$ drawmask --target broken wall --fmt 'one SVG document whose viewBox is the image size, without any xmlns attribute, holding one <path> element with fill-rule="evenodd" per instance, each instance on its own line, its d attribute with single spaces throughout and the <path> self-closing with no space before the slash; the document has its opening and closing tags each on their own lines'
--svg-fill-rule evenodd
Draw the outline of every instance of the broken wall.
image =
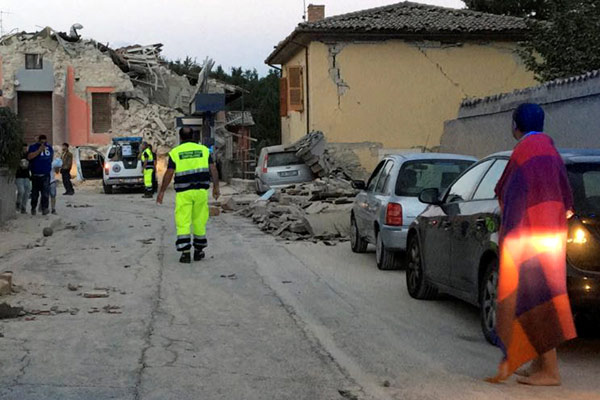
<svg viewBox="0 0 600 400">
<path fill-rule="evenodd" d="M 436 42 L 407 42 L 400 39 L 376 42 L 338 42 L 332 43 L 312 42 L 309 46 L 308 80 L 310 88 L 309 98 L 310 130 L 322 130 L 330 143 L 359 143 L 368 142 L 381 144 L 382 149 L 409 149 L 420 146 L 430 148 L 439 145 L 445 121 L 456 117 L 458 108 L 464 98 L 482 96 L 529 86 L 535 83 L 533 76 L 514 53 L 515 43 L 481 43 L 443 44 Z M 290 111 L 289 116 L 282 119 L 283 139 L 293 141 L 306 134 L 306 111 L 301 113 Z M 284 71 L 289 65 L 303 64 L 304 50 L 300 50 L 294 59 L 284 66 Z M 377 161 L 378 156 L 367 162 L 370 166 Z M 362 156 L 368 159 L 366 150 Z"/>
</svg>

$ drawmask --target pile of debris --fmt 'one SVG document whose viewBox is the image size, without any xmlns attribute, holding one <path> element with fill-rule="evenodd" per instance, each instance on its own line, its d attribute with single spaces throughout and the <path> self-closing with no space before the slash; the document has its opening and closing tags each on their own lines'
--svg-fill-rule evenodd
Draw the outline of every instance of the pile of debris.
<svg viewBox="0 0 600 400">
<path fill-rule="evenodd" d="M 270 197 L 266 196 L 253 201 L 249 201 L 244 199 L 232 198 L 222 206 L 224 211 L 237 211 L 240 215 L 251 218 L 264 231 L 279 237 L 283 240 L 289 240 L 296 241 L 301 240 L 326 241 L 328 245 L 336 241 L 348 241 L 350 230 L 350 212 L 356 192 L 351 186 L 350 182 L 335 178 L 325 178 L 309 183 L 295 185 L 273 193 Z"/>
<path fill-rule="evenodd" d="M 313 132 L 286 148 L 296 151 L 297 156 L 309 166 L 317 178 L 311 182 L 294 185 L 277 191 L 271 190 L 258 200 L 241 197 L 233 197 L 222 205 L 224 211 L 235 211 L 244 216 L 251 218 L 264 231 L 277 236 L 284 240 L 304 240 L 323 241 L 327 244 L 333 244 L 337 241 L 347 241 L 350 233 L 350 212 L 354 198 L 358 192 L 352 186 L 352 180 L 347 172 L 328 153 L 326 140 L 322 132 Z"/>
<path fill-rule="evenodd" d="M 119 126 L 119 130 L 115 135 L 132 136 L 140 136 L 155 146 L 155 150 L 159 155 L 167 152 L 176 145 L 176 137 L 174 127 L 175 118 L 183 116 L 180 112 L 171 108 L 153 104 L 144 105 L 141 101 L 129 100 L 127 109 L 123 108 L 116 109 L 113 115 L 115 125 Z"/>
</svg>

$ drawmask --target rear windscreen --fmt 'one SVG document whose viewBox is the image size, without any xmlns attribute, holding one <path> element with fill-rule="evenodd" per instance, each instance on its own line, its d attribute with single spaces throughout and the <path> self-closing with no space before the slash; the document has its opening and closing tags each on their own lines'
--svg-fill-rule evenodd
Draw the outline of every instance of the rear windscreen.
<svg viewBox="0 0 600 400">
<path fill-rule="evenodd" d="M 409 161 L 403 164 L 402 168 L 400 169 L 396 186 L 396 196 L 417 197 L 425 189 L 434 188 L 438 188 L 441 192 L 448 188 L 460 174 L 471 166 L 475 162 L 464 160 L 420 160 L 416 161 Z"/>
<path fill-rule="evenodd" d="M 127 144 L 115 145 L 110 149 L 108 156 L 109 160 L 114 161 L 121 161 L 124 159 L 129 159 L 138 158 L 139 154 L 139 143 L 130 143 L 132 144 L 125 143 Z"/>
<path fill-rule="evenodd" d="M 576 163 L 567 166 L 570 183 L 573 191 L 574 205 L 576 210 L 579 214 L 586 215 L 594 214 L 595 215 L 600 214 L 600 163 Z"/>
<path fill-rule="evenodd" d="M 297 157 L 295 152 L 282 152 L 278 153 L 268 153 L 267 167 L 281 167 L 295 165 L 303 164 L 304 162 Z"/>
</svg>

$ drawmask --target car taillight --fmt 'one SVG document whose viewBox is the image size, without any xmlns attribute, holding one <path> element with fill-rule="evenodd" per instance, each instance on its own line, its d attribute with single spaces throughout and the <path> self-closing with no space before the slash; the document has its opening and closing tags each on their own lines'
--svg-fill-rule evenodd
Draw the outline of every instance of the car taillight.
<svg viewBox="0 0 600 400">
<path fill-rule="evenodd" d="M 109 164 L 111 163 L 105 163 L 104 165 L 104 169 L 106 174 L 109 174 L 111 165 Z"/>
<path fill-rule="evenodd" d="M 393 226 L 403 226 L 403 214 L 402 205 L 395 203 L 388 203 L 386 214 L 386 225 Z"/>
<path fill-rule="evenodd" d="M 267 168 L 268 162 L 268 154 L 266 154 L 264 158 L 262 169 L 263 174 L 268 172 L 268 166 Z"/>
</svg>

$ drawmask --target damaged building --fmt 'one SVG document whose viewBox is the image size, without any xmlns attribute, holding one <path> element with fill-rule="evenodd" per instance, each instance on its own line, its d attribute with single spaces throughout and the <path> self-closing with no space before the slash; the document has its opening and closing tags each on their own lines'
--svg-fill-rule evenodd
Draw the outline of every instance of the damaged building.
<svg viewBox="0 0 600 400">
<path fill-rule="evenodd" d="M 325 6 L 309 5 L 308 20 L 302 23 L 276 47 L 266 60 L 266 64 L 282 66 L 280 93 L 283 144 L 291 144 L 309 132 L 322 131 L 337 151 L 353 152 L 367 170 L 372 170 L 382 155 L 393 152 L 436 148 L 440 143 L 445 121 L 454 118 L 464 98 L 479 97 L 526 87 L 534 84 L 534 76 L 515 53 L 518 42 L 526 37 L 528 29 L 525 19 L 407 2 L 325 18 Z"/>
<path fill-rule="evenodd" d="M 20 32 L 3 36 L 0 40 L 0 71 L 1 105 L 9 107 L 19 115 L 24 127 L 24 141 L 33 143 L 38 135 L 45 134 L 53 144 L 68 142 L 74 146 L 89 145 L 104 146 L 115 136 L 140 136 L 157 147 L 159 155 L 168 152 L 177 142 L 177 121 L 186 116 L 201 116 L 194 120 L 202 134 L 200 139 L 212 146 L 227 171 L 236 171 L 235 162 L 246 166 L 252 139 L 250 130 L 254 123 L 250 112 L 226 112 L 227 99 L 234 100 L 245 93 L 241 88 L 209 78 L 210 69 L 204 72 L 205 79 L 196 86 L 192 85 L 187 77 L 176 74 L 168 68 L 161 56 L 162 44 L 136 45 L 114 49 L 93 40 L 82 39 L 78 32 L 83 27 L 75 23 L 68 34 L 56 31 L 49 27 L 35 33 Z M 208 121 L 195 108 L 196 96 L 201 93 L 223 97 L 222 106 L 215 110 L 215 116 Z"/>
</svg>

